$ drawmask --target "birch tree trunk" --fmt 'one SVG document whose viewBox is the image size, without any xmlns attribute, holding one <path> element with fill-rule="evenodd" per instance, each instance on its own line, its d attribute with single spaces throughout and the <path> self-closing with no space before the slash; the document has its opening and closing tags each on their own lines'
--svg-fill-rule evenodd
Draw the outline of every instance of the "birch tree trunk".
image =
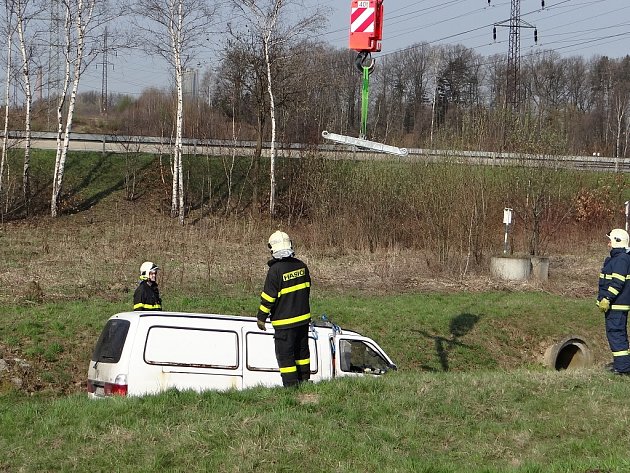
<svg viewBox="0 0 630 473">
<path fill-rule="evenodd" d="M 61 88 L 60 95 L 58 99 L 56 112 L 57 120 L 56 143 L 56 153 L 55 166 L 53 174 L 53 183 L 51 202 L 51 216 L 56 217 L 58 213 L 59 198 L 62 186 L 65 163 L 65 156 L 62 161 L 63 125 L 63 108 L 66 100 L 66 96 L 69 84 L 70 72 L 70 65 L 67 61 L 63 84 Z"/>
<path fill-rule="evenodd" d="M 17 2 L 17 30 L 22 61 L 22 77 L 24 82 L 25 100 L 25 129 L 23 171 L 22 177 L 23 189 L 23 197 L 27 212 L 28 214 L 30 207 L 30 160 L 31 138 L 31 120 L 32 98 L 32 92 L 30 76 L 30 64 L 31 58 L 27 51 L 27 46 L 25 36 L 25 21 L 27 2 Z"/>
<path fill-rule="evenodd" d="M 269 214 L 273 217 L 276 212 L 276 117 L 274 90 L 274 77 L 273 68 L 282 48 L 282 44 L 288 44 L 296 38 L 316 31 L 325 24 L 323 10 L 319 9 L 312 13 L 293 0 L 232 0 L 235 7 L 242 14 L 237 25 L 245 31 L 234 30 L 229 32 L 247 49 L 260 58 L 259 49 L 262 45 L 262 59 L 264 63 L 264 72 L 260 71 L 259 76 L 264 76 L 269 100 L 269 114 L 271 122 L 270 167 L 270 189 Z M 288 8 L 293 4 L 299 12 L 299 16 L 306 11 L 306 17 L 293 18 L 287 21 L 280 22 L 280 17 L 283 12 L 289 15 Z M 261 97 L 259 104 L 259 115 L 264 106 L 264 101 Z M 258 138 L 259 142 L 263 142 L 262 129 Z M 279 21 L 282 25 L 282 31 L 278 31 Z"/>
<path fill-rule="evenodd" d="M 2 190 L 4 175 L 4 169 L 7 156 L 8 142 L 9 107 L 11 78 L 11 70 L 12 72 L 11 61 L 12 57 L 11 53 L 13 32 L 11 26 L 11 20 L 10 13 L 7 8 L 7 52 L 6 75 L 6 80 L 4 97 L 5 101 L 4 120 L 4 130 L 2 144 L 2 153 L 0 157 L 0 194 Z"/>
<path fill-rule="evenodd" d="M 614 157 L 619 158 L 621 155 L 621 150 L 623 130 L 624 117 L 625 107 L 621 103 L 621 101 L 617 98 L 615 105 L 616 110 L 616 116 L 615 145 L 615 150 Z"/>
<path fill-rule="evenodd" d="M 173 69 L 176 91 L 175 124 L 175 140 L 173 151 L 172 174 L 171 217 L 179 217 L 179 223 L 183 225 L 185 217 L 185 209 L 183 167 L 183 143 L 182 145 L 184 112 L 183 79 L 187 65 L 194 57 L 195 50 L 205 46 L 214 17 L 219 4 L 201 0 L 135 0 L 129 9 L 134 15 L 134 33 L 136 44 L 139 36 L 143 47 L 149 54 L 161 56 Z M 163 41 L 167 35 L 169 40 Z"/>
<path fill-rule="evenodd" d="M 183 0 L 177 0 L 176 11 L 176 16 L 173 21 L 169 23 L 169 31 L 171 39 L 171 44 L 175 67 L 176 94 L 177 94 L 175 142 L 174 151 L 174 163 L 171 216 L 178 217 L 180 225 L 184 225 L 185 212 L 184 203 L 183 170 L 182 156 L 183 152 L 182 138 L 183 130 L 183 83 L 182 48 Z"/>
<path fill-rule="evenodd" d="M 51 199 L 51 217 L 58 216 L 60 199 L 72 125 L 78 87 L 81 79 L 87 30 L 92 20 L 97 0 L 78 0 L 75 4 L 71 1 L 64 3 L 66 10 L 65 14 L 66 56 L 64 81 L 57 107 L 57 150 L 53 182 L 53 189 Z M 63 122 L 63 110 L 71 74 L 72 76 L 72 89 L 65 119 L 65 128 Z M 74 27 L 75 36 L 74 46 L 71 33 Z M 76 5 L 76 12 L 70 10 Z M 74 49 L 74 58 L 70 53 Z"/>
<path fill-rule="evenodd" d="M 276 128 L 275 103 L 272 85 L 271 62 L 269 52 L 269 42 L 272 30 L 275 24 L 277 16 L 274 16 L 272 25 L 264 39 L 264 49 L 267 77 L 267 87 L 270 103 L 271 136 L 270 153 L 270 200 L 269 205 L 271 217 L 275 216 L 276 175 L 275 171 L 276 157 Z M 280 2 L 279 0 L 276 4 L 277 6 Z"/>
<path fill-rule="evenodd" d="M 628 100 L 630 94 L 624 90 L 622 90 L 617 92 L 614 99 L 615 123 L 615 150 L 614 157 L 623 157 L 625 153 L 623 149 L 624 130 L 627 119 L 627 111 L 629 107 L 630 100 Z"/>
</svg>

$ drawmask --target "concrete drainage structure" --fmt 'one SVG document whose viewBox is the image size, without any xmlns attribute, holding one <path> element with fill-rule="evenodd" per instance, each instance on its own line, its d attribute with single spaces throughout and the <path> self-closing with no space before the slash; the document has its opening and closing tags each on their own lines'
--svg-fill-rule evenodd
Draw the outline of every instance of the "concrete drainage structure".
<svg viewBox="0 0 630 473">
<path fill-rule="evenodd" d="M 547 281 L 549 269 L 549 257 L 531 256 L 524 257 L 512 256 L 501 256 L 497 257 L 492 257 L 490 263 L 490 271 L 491 275 L 499 279 L 516 281 L 523 281 L 531 278 L 541 281 Z"/>
<path fill-rule="evenodd" d="M 547 366 L 556 370 L 573 369 L 592 366 L 593 362 L 593 355 L 585 340 L 581 337 L 573 335 L 565 338 L 559 342 L 549 347 L 546 351 L 544 357 L 544 364 Z"/>
<path fill-rule="evenodd" d="M 529 279 L 531 272 L 531 265 L 529 257 L 491 257 L 490 270 L 492 276 L 505 280 L 519 281 Z"/>
</svg>

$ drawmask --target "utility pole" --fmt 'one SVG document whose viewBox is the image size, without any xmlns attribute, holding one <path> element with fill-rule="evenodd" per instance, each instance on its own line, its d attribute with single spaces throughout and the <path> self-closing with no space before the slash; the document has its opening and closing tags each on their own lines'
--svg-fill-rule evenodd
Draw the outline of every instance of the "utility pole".
<svg viewBox="0 0 630 473">
<path fill-rule="evenodd" d="M 114 64 L 110 63 L 108 57 L 110 48 L 108 44 L 108 30 L 106 26 L 103 35 L 102 61 L 97 66 L 101 65 L 102 71 L 101 96 L 100 107 L 101 115 L 107 116 L 108 112 L 109 101 L 108 92 L 108 67 L 111 66 L 113 70 Z M 116 49 L 114 48 L 115 55 L 117 55 Z"/>
<path fill-rule="evenodd" d="M 496 27 L 509 27 L 509 46 L 507 66 L 506 81 L 505 107 L 518 112 L 520 108 L 522 98 L 520 80 L 520 66 L 521 62 L 520 47 L 520 28 L 530 28 L 534 29 L 534 40 L 536 44 L 538 37 L 536 27 L 521 19 L 520 8 L 520 0 L 511 0 L 511 12 L 509 20 L 505 20 L 494 24 L 493 33 L 493 39 L 496 40 Z M 541 0 L 541 4 L 544 9 L 544 0 Z"/>
<path fill-rule="evenodd" d="M 107 36 L 107 28 L 106 26 L 104 31 L 103 46 L 103 60 L 101 65 L 102 67 L 102 76 L 101 99 L 101 114 L 106 116 L 108 112 L 108 92 L 107 88 L 108 84 L 108 80 L 107 76 L 108 70 L 108 59 Z"/>
<path fill-rule="evenodd" d="M 40 66 L 38 66 L 37 71 L 35 87 L 36 96 L 37 100 L 41 103 L 43 99 L 43 68 L 40 64 Z"/>
<path fill-rule="evenodd" d="M 102 71 L 101 95 L 100 106 L 101 115 L 107 116 L 108 112 L 108 105 L 109 101 L 108 92 L 108 67 L 111 66 L 113 70 L 114 64 L 110 63 L 108 57 L 109 53 L 108 36 L 108 30 L 105 26 L 103 37 L 102 60 L 100 64 Z M 114 48 L 115 55 L 117 55 L 116 49 Z"/>
</svg>

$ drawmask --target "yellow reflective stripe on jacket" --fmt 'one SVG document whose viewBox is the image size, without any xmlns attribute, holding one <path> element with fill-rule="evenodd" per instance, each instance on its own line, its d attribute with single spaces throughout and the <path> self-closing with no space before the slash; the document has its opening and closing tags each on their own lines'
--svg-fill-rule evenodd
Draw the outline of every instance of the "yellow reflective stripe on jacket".
<svg viewBox="0 0 630 473">
<path fill-rule="evenodd" d="M 310 319 L 311 315 L 310 313 L 307 314 L 298 316 L 286 319 L 272 321 L 272 326 L 277 327 L 275 326 L 279 326 L 291 324 L 299 322 Z"/>
<path fill-rule="evenodd" d="M 300 284 L 281 289 L 281 290 L 278 295 L 278 297 L 283 296 L 281 295 L 286 294 L 300 290 L 305 289 L 310 287 L 310 283 L 309 282 L 305 282 Z"/>
<path fill-rule="evenodd" d="M 301 365 L 310 365 L 310 359 L 311 358 L 307 359 L 296 360 L 296 365 L 300 366 Z"/>
<path fill-rule="evenodd" d="M 600 279 L 605 279 L 605 277 L 604 273 L 600 273 L 599 276 Z"/>
<path fill-rule="evenodd" d="M 276 299 L 270 296 L 264 292 L 261 293 L 261 298 L 269 302 L 270 303 L 274 303 Z"/>
<path fill-rule="evenodd" d="M 291 366 L 289 367 L 281 367 L 280 369 L 280 373 L 289 373 L 298 371 L 296 366 Z"/>
<path fill-rule="evenodd" d="M 270 313 L 270 309 L 262 305 L 260 305 L 259 308 L 259 310 L 266 314 L 268 314 Z"/>
<path fill-rule="evenodd" d="M 630 311 L 630 305 L 622 305 L 614 304 L 611 306 L 611 310 Z"/>
<path fill-rule="evenodd" d="M 618 290 L 611 286 L 609 286 L 607 290 L 611 293 L 618 296 L 619 292 Z"/>
<path fill-rule="evenodd" d="M 141 303 L 138 303 L 133 306 L 135 310 L 136 309 L 139 309 L 137 308 L 150 310 L 155 309 L 159 309 L 161 308 L 161 304 L 157 304 L 153 305 Z"/>
<path fill-rule="evenodd" d="M 630 352 L 627 350 L 624 350 L 620 351 L 612 352 L 612 354 L 614 357 L 619 356 L 623 356 L 630 355 Z"/>
<path fill-rule="evenodd" d="M 612 273 L 611 276 L 611 278 L 615 278 L 621 280 L 623 282 L 625 282 L 626 279 L 625 276 L 622 275 L 617 273 Z"/>
</svg>

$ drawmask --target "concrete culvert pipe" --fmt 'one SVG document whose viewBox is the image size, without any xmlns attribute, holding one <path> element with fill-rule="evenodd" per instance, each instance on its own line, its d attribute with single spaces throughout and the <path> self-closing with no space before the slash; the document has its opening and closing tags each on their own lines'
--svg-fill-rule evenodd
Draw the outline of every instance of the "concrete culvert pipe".
<svg viewBox="0 0 630 473">
<path fill-rule="evenodd" d="M 586 342 L 583 338 L 576 336 L 570 336 L 551 346 L 545 351 L 544 361 L 545 365 L 556 370 L 573 369 L 592 366 L 593 362 L 593 356 L 591 351 Z"/>
</svg>

